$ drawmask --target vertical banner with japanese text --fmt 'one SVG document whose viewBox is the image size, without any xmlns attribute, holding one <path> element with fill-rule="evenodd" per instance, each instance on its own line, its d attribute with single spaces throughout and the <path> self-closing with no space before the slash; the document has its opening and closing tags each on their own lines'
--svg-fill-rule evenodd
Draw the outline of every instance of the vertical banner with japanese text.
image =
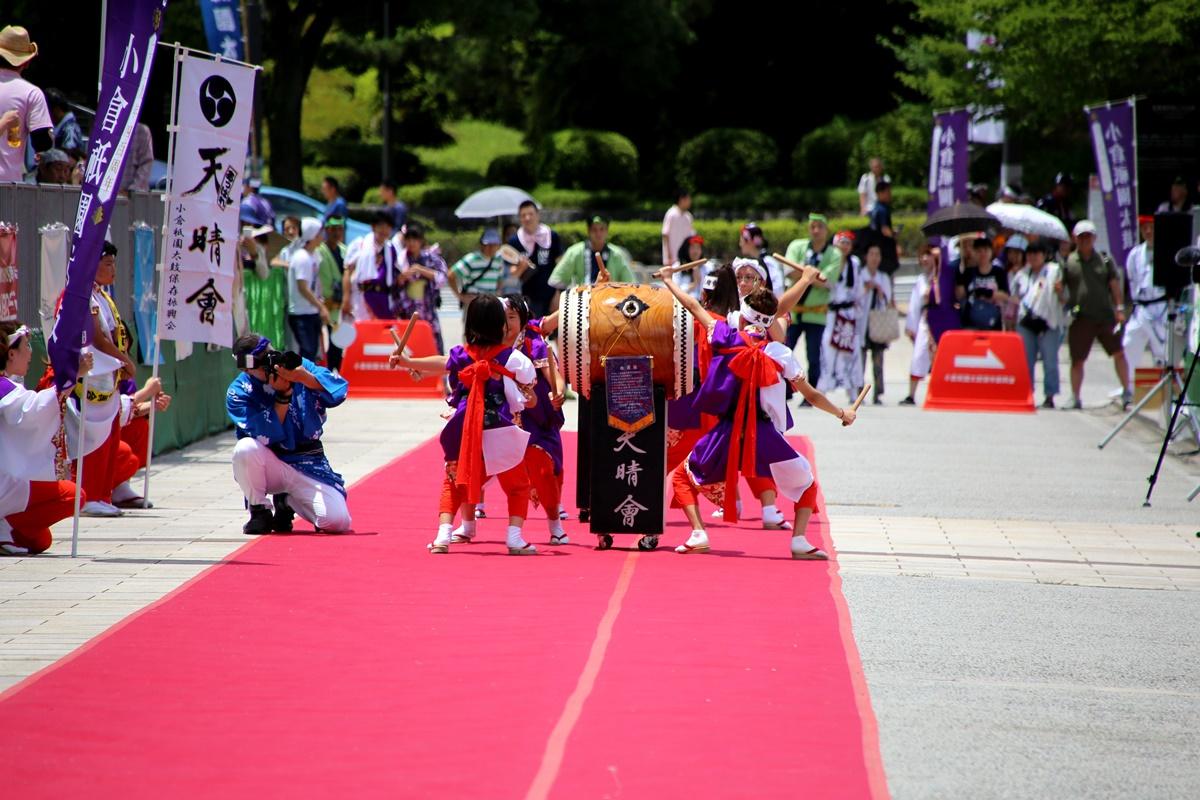
<svg viewBox="0 0 1200 800">
<path fill-rule="evenodd" d="M 0 222 L 0 322 L 13 322 L 19 318 L 18 299 L 18 287 L 17 225 Z"/>
<path fill-rule="evenodd" d="M 940 209 L 951 206 L 966 199 L 968 188 L 968 136 L 971 112 L 964 110 L 935 113 L 931 144 L 930 167 L 928 183 L 928 204 L 927 213 L 931 215 Z"/>
<path fill-rule="evenodd" d="M 162 249 L 163 270 L 159 293 L 158 335 L 164 340 L 203 342 L 231 347 L 234 272 L 237 264 L 238 218 L 256 72 L 254 68 L 185 54 L 180 60 L 177 115 L 178 124 L 171 167 L 171 193 L 167 203 Z"/>
<path fill-rule="evenodd" d="M 167 0 L 127 0 L 106 4 L 104 56 L 97 112 L 88 145 L 88 157 L 72 234 L 72 244 L 62 305 L 47 345 L 59 392 L 73 388 L 78 378 L 79 356 L 83 338 L 91 338 L 90 299 L 103 245 L 152 70 Z"/>
<path fill-rule="evenodd" d="M 1111 254 L 1118 265 L 1125 266 L 1129 252 L 1138 244 L 1137 213 L 1135 208 L 1137 176 L 1134 155 L 1134 99 L 1093 107 L 1085 107 L 1104 207 L 1104 222 Z"/>
<path fill-rule="evenodd" d="M 245 41 L 242 30 L 241 0 L 200 0 L 200 8 L 207 40 L 210 51 L 221 54 L 224 58 L 245 61 Z"/>
</svg>

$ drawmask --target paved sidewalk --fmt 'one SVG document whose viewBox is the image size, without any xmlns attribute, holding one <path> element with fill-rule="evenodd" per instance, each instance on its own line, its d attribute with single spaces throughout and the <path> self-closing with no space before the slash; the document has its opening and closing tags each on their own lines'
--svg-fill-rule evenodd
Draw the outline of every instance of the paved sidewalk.
<svg viewBox="0 0 1200 800">
<path fill-rule="evenodd" d="M 1111 368 L 1095 355 L 1089 364 L 1088 411 L 1005 415 L 936 413 L 893 405 L 903 394 L 893 376 L 907 375 L 907 342 L 889 352 L 887 406 L 865 406 L 857 424 L 846 430 L 820 411 L 794 411 L 796 431 L 813 439 L 856 632 L 877 714 L 890 786 L 897 797 L 1187 796 L 1200 780 L 1192 753 L 1200 743 L 1189 721 L 1200 717 L 1195 591 L 1200 590 L 1200 505 L 1183 499 L 1200 478 L 1197 458 L 1168 458 L 1151 509 L 1141 503 L 1161 438 L 1151 421 L 1138 420 L 1102 452 L 1095 445 L 1121 415 L 1105 401 Z M 0 559 L 0 691 L 43 668 L 230 555 L 249 541 L 239 532 L 246 515 L 228 463 L 233 436 L 227 433 L 156 460 L 151 495 L 158 507 L 113 520 L 83 520 L 79 559 L 70 558 L 70 522 L 58 525 L 51 553 L 35 558 Z M 434 435 L 441 429 L 442 402 L 353 400 L 331 412 L 326 443 L 332 463 L 352 483 Z"/>
</svg>

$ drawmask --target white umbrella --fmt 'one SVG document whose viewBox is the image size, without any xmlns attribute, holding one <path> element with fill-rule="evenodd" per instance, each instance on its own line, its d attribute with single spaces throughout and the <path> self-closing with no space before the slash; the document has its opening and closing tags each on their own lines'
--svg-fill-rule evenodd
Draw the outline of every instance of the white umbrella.
<svg viewBox="0 0 1200 800">
<path fill-rule="evenodd" d="M 502 216 L 516 215 L 521 204 L 527 201 L 536 202 L 529 194 L 517 188 L 508 186 L 497 186 L 481 190 L 469 196 L 455 210 L 456 217 L 463 219 L 481 219 Z"/>
<path fill-rule="evenodd" d="M 988 206 L 986 210 L 1000 221 L 1001 226 L 1026 234 L 1030 234 L 1066 242 L 1070 237 L 1068 231 L 1060 219 L 1046 212 L 1029 205 L 997 202 Z"/>
</svg>

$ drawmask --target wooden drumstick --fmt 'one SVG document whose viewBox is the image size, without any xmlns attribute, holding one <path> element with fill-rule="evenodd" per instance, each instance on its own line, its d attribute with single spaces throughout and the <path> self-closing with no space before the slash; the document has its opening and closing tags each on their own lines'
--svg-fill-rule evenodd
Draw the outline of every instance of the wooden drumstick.
<svg viewBox="0 0 1200 800">
<path fill-rule="evenodd" d="M 603 260 L 601 253 L 595 251 L 594 255 L 598 268 L 597 283 L 607 283 L 611 281 L 611 276 Z"/>
<path fill-rule="evenodd" d="M 672 272 L 680 272 L 692 270 L 708 262 L 707 259 L 700 259 L 672 268 Z"/>
<path fill-rule="evenodd" d="M 856 412 L 866 397 L 868 393 L 872 388 L 872 384 L 866 384 L 855 401 L 854 402 L 851 407 L 852 411 Z"/>
<path fill-rule="evenodd" d="M 803 271 L 803 266 L 793 261 L 778 253 L 773 253 L 771 256 L 781 263 L 790 268 L 797 271 Z"/>
<path fill-rule="evenodd" d="M 409 318 L 407 326 L 402 336 L 398 336 L 394 328 L 388 329 L 397 348 L 396 354 L 403 356 L 406 345 L 414 330 L 418 318 L 414 315 Z"/>
</svg>

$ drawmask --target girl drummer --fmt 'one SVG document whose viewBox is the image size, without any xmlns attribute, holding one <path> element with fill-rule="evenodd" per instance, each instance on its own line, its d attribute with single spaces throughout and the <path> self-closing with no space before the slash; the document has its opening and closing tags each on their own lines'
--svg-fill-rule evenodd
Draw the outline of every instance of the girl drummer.
<svg viewBox="0 0 1200 800">
<path fill-rule="evenodd" d="M 17 556 L 45 552 L 52 543 L 50 527 L 73 513 L 76 484 L 57 479 L 55 437 L 59 434 L 62 418 L 58 393 L 52 388 L 36 392 L 25 388 L 23 380 L 32 359 L 31 330 L 23 325 L 4 323 L 0 325 L 0 452 L 4 456 L 0 461 L 0 555 Z M 82 358 L 79 371 L 81 375 L 90 372 L 92 356 L 86 353 Z"/>
<path fill-rule="evenodd" d="M 791 351 L 782 343 L 769 341 L 767 333 L 820 275 L 816 269 L 806 266 L 796 284 L 785 293 L 783 305 L 770 291 L 760 287 L 742 299 L 737 326 L 716 319 L 695 300 L 674 285 L 669 267 L 658 273 L 668 288 L 706 329 L 715 357 L 696 401 L 699 408 L 720 418 L 716 426 L 701 438 L 687 460 L 676 469 L 672 480 L 676 498 L 694 528 L 688 540 L 675 549 L 680 554 L 703 553 L 711 548 L 698 509 L 698 496 L 702 493 L 719 504 L 733 491 L 739 472 L 750 476 L 772 474 L 780 494 L 796 504 L 797 524 L 792 532 L 791 553 L 794 559 L 826 559 L 826 553 L 810 544 L 804 534 L 816 497 L 815 481 L 808 461 L 793 450 L 784 435 L 790 423 L 781 376 L 792 384 L 812 405 L 838 417 L 844 426 L 852 424 L 856 416 L 852 409 L 839 409 L 806 382 Z M 736 521 L 737 515 L 729 503 L 724 503 L 725 520 Z"/>
<path fill-rule="evenodd" d="M 450 403 L 455 409 L 440 436 L 446 462 L 437 535 L 428 548 L 435 554 L 448 553 L 452 540 L 452 525 L 456 512 L 463 511 L 465 537 L 474 536 L 474 505 L 480 500 L 482 483 L 490 476 L 496 476 L 507 498 L 509 518 L 506 541 L 509 555 L 536 555 L 536 548 L 524 540 L 521 529 L 528 510 L 530 487 L 524 460 L 530 435 L 515 424 L 514 416 L 533 402 L 534 366 L 526 356 L 505 344 L 507 321 L 503 302 L 493 295 L 481 294 L 467 307 L 464 319 L 464 345 L 455 346 L 448 356 L 409 357 L 399 349 L 389 358 L 389 366 L 436 374 L 448 373 L 451 390 Z"/>
</svg>

